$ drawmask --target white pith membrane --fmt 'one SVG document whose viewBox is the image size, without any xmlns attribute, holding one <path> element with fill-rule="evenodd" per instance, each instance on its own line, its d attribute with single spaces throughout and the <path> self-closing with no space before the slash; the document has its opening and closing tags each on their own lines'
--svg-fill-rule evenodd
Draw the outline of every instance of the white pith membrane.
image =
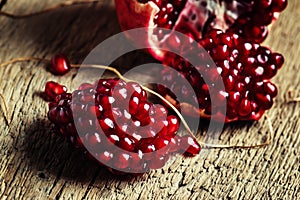
<svg viewBox="0 0 300 200">
<path fill-rule="evenodd" d="M 225 30 L 229 28 L 241 14 L 251 11 L 251 5 L 239 3 L 238 1 L 233 0 L 232 2 L 228 2 L 215 0 L 206 0 L 208 1 L 200 0 L 188 0 L 175 25 L 175 30 L 178 25 L 183 24 L 186 29 L 187 25 L 190 31 L 191 29 L 196 39 L 200 39 L 204 30 L 207 26 L 218 29 Z"/>
</svg>

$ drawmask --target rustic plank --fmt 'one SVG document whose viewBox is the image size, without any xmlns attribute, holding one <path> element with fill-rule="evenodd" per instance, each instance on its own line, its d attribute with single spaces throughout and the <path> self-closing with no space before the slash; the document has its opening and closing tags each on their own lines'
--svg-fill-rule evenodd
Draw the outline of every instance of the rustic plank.
<svg viewBox="0 0 300 200">
<path fill-rule="evenodd" d="M 268 113 L 272 121 L 275 133 L 272 143 L 264 148 L 245 150 L 230 150 L 204 149 L 201 155 L 186 159 L 179 157 L 173 162 L 159 170 L 152 171 L 140 177 L 127 176 L 123 177 L 117 177 L 111 174 L 105 169 L 88 160 L 82 155 L 71 147 L 62 139 L 57 137 L 46 117 L 47 105 L 39 96 L 39 91 L 43 90 L 44 85 L 47 80 L 55 80 L 69 86 L 75 71 L 63 77 L 55 77 L 46 71 L 43 64 L 34 62 L 20 63 L 0 69 L 0 92 L 5 98 L 10 111 L 9 117 L 13 121 L 8 127 L 6 123 L 3 111 L 0 116 L 0 193 L 0 199 L 141 199 L 240 199 L 300 199 L 300 147 L 300 103 L 287 103 L 287 97 L 286 92 L 291 88 L 299 91 L 300 79 L 298 72 L 300 68 L 298 56 L 300 52 L 300 24 L 299 20 L 300 2 L 295 0 L 289 0 L 289 6 L 275 25 L 265 44 L 284 54 L 286 59 L 286 64 L 274 81 L 279 87 L 279 94 L 272 109 Z M 106 38 L 120 31 L 112 2 L 111 0 L 102 0 L 98 4 L 82 5 L 59 9 L 49 13 L 22 20 L 13 20 L 0 16 L 0 62 L 16 57 L 25 56 L 49 57 L 58 52 L 64 52 L 70 55 L 72 62 L 81 62 L 89 51 Z M 231 144 L 250 144 L 263 141 L 268 133 L 267 120 L 263 119 L 256 123 L 248 123 L 227 125 L 223 133 L 216 142 Z M 21 14 L 39 10 L 64 0 L 41 1 L 9 0 L 3 10 Z M 134 57 L 128 64 L 136 63 L 145 54 L 141 53 Z"/>
</svg>

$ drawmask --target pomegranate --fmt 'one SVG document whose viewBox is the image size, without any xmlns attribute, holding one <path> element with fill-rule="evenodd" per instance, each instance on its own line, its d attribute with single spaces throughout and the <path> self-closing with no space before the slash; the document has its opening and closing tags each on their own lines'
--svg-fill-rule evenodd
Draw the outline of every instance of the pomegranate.
<svg viewBox="0 0 300 200">
<path fill-rule="evenodd" d="M 171 35 L 173 30 L 181 32 L 190 36 L 197 41 L 201 39 L 210 29 L 220 29 L 226 32 L 236 33 L 248 41 L 260 43 L 265 39 L 268 33 L 268 26 L 278 18 L 279 13 L 283 11 L 287 5 L 287 0 L 115 0 L 115 4 L 120 24 L 123 30 L 145 27 L 147 32 L 142 40 L 153 48 L 159 48 L 166 39 Z M 164 60 L 164 52 L 155 50 L 151 52 L 156 59 Z M 131 38 L 136 42 L 143 42 L 136 38 Z"/>
<path fill-rule="evenodd" d="M 168 89 L 161 85 L 155 89 L 186 114 L 198 117 L 199 116 L 215 120 L 225 119 L 225 123 L 240 120 L 259 120 L 265 111 L 271 108 L 274 98 L 277 94 L 277 87 L 269 81 L 283 65 L 284 59 L 282 55 L 273 52 L 268 48 L 259 45 L 266 38 L 268 31 L 268 26 L 278 18 L 279 13 L 287 7 L 287 0 L 158 0 L 115 0 L 120 24 L 123 30 L 142 27 L 146 28 L 146 34 L 141 34 L 142 38 L 133 38 L 135 42 L 143 43 L 149 46 L 149 51 L 153 56 L 164 64 L 177 70 L 178 74 L 171 70 L 166 69 L 161 73 L 166 85 L 172 87 Z M 194 98 L 178 80 L 182 77 L 189 81 L 197 95 Z M 193 57 L 200 57 L 205 64 L 199 66 L 193 66 L 182 58 Z M 212 105 L 211 98 L 220 101 L 226 101 L 227 112 L 219 111 L 216 105 Z M 198 50 L 184 38 L 178 36 L 177 31 L 185 34 L 199 43 Z M 200 53 L 203 46 L 215 64 L 214 66 L 206 59 L 207 55 Z M 178 102 L 174 94 L 175 90 L 186 97 Z M 217 82 L 223 82 L 226 88 L 217 88 Z M 171 52 L 175 49 L 180 49 L 180 57 Z M 208 82 L 204 81 L 203 76 L 207 77 Z M 199 105 L 199 109 L 194 107 L 195 104 Z M 168 49 L 168 51 L 159 49 Z"/>
</svg>

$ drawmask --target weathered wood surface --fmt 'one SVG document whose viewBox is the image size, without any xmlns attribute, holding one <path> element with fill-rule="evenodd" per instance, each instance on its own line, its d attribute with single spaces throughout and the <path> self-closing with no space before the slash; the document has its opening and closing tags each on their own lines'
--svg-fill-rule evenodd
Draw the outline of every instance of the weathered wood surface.
<svg viewBox="0 0 300 200">
<path fill-rule="evenodd" d="M 153 171 L 137 178 L 129 176 L 123 177 L 112 176 L 107 170 L 88 161 L 79 153 L 55 135 L 46 117 L 47 105 L 37 94 L 42 91 L 47 80 L 55 80 L 68 85 L 72 78 L 73 72 L 63 77 L 55 77 L 46 71 L 43 64 L 34 62 L 21 63 L 6 67 L 0 68 L 0 91 L 3 95 L 9 107 L 9 117 L 12 121 L 8 127 L 2 111 L 0 117 L 0 199 L 164 199 L 168 198 L 177 199 L 300 199 L 300 103 L 287 103 L 287 89 L 294 89 L 299 92 L 300 78 L 299 72 L 300 68 L 299 60 L 300 50 L 300 2 L 296 0 L 289 0 L 289 6 L 274 26 L 273 31 L 265 43 L 274 50 L 281 52 L 285 55 L 286 63 L 278 76 L 273 81 L 279 86 L 279 94 L 272 109 L 268 113 L 272 121 L 275 133 L 272 143 L 266 147 L 257 149 L 221 150 L 204 150 L 202 155 L 192 158 L 185 159 L 178 157 L 176 161 L 160 170 Z M 118 26 L 112 0 L 102 0 L 98 4 L 80 5 L 56 10 L 49 13 L 27 19 L 15 20 L 0 16 L 0 62 L 16 57 L 25 56 L 50 57 L 57 52 L 64 52 L 71 56 L 72 62 L 79 62 L 94 47 L 106 38 L 120 31 Z M 263 118 L 260 122 L 251 124 L 247 123 L 226 126 L 224 132 L 217 143 L 235 144 L 239 143 L 248 144 L 259 142 L 269 133 L 267 121 Z M 40 1 L 36 0 L 9 0 L 4 10 L 19 14 L 35 11 L 48 7 L 63 0 Z M 141 58 L 140 54 L 135 59 Z"/>
</svg>

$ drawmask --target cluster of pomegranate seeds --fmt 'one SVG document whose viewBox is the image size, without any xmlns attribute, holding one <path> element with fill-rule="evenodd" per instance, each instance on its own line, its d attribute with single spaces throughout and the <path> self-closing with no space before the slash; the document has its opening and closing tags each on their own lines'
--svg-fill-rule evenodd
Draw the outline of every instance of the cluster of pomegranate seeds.
<svg viewBox="0 0 300 200">
<path fill-rule="evenodd" d="M 267 26 L 272 23 L 272 21 L 276 19 L 279 12 L 282 12 L 287 6 L 287 0 L 257 0 L 255 1 L 250 1 L 250 6 L 252 3 L 253 7 L 252 12 L 248 12 L 239 17 L 228 31 L 236 33 L 242 36 L 249 41 L 260 43 L 266 38 L 268 33 Z"/>
<path fill-rule="evenodd" d="M 278 16 L 278 13 L 282 12 L 287 7 L 287 0 L 206 0 L 197 0 L 199 1 L 191 0 L 136 0 L 141 3 L 146 3 L 151 1 L 159 7 L 159 11 L 155 16 L 153 20 L 158 27 L 169 29 L 173 29 L 193 36 L 197 40 L 202 38 L 205 33 L 211 29 L 216 28 L 226 31 L 233 32 L 242 36 L 250 41 L 261 43 L 266 37 L 268 33 L 267 26 L 271 24 Z M 163 37 L 162 29 L 155 33 L 159 38 Z"/>
<path fill-rule="evenodd" d="M 51 60 L 51 66 L 50 64 L 49 69 L 53 74 L 58 75 L 64 75 L 68 72 L 69 72 L 71 68 L 70 63 L 66 56 L 62 54 L 58 54 L 54 56 L 53 56 Z"/>
<path fill-rule="evenodd" d="M 205 61 L 205 54 L 200 50 L 195 50 L 187 51 L 187 57 L 192 55 L 190 54 L 196 51 L 195 55 L 203 59 L 203 64 L 194 67 L 184 59 L 172 53 L 168 53 L 163 63 L 174 68 L 179 72 L 166 68 L 162 71 L 162 81 L 176 94 L 181 94 L 184 98 L 179 101 L 188 101 L 193 105 L 199 105 L 199 112 L 207 116 L 217 115 L 219 105 L 211 105 L 211 98 L 215 98 L 220 102 L 227 101 L 227 112 L 222 114 L 226 116 L 226 122 L 241 120 L 257 120 L 261 117 L 265 110 L 270 109 L 273 103 L 273 99 L 277 94 L 277 88 L 270 80 L 282 66 L 284 62 L 283 56 L 277 53 L 271 52 L 271 50 L 258 44 L 246 42 L 243 38 L 235 34 L 225 33 L 220 30 L 212 30 L 198 43 L 205 48 L 205 49 L 216 65 L 212 65 Z M 180 81 L 183 77 L 189 81 L 196 93 L 196 96 L 189 92 Z M 159 86 L 157 91 L 166 96 L 171 91 Z M 224 83 L 223 89 L 219 83 Z M 185 56 L 183 51 L 183 57 Z"/>
<path fill-rule="evenodd" d="M 173 153 L 183 153 L 184 155 L 191 156 L 198 154 L 201 148 L 192 136 L 182 136 L 176 135 L 180 122 L 178 118 L 172 115 L 168 115 L 166 108 L 161 105 L 151 103 L 147 101 L 147 94 L 139 84 L 132 82 L 127 83 L 122 80 L 116 79 L 101 79 L 93 84 L 84 83 L 72 93 L 59 93 L 53 101 L 49 103 L 49 108 L 48 117 L 52 123 L 54 123 L 62 135 L 64 136 L 76 146 L 88 152 L 101 163 L 118 171 L 135 172 L 144 172 L 150 169 L 155 169 L 163 167 Z M 52 83 L 46 85 L 46 93 L 52 98 L 56 92 L 51 92 L 47 91 L 52 89 L 57 90 L 57 86 Z"/>
</svg>

